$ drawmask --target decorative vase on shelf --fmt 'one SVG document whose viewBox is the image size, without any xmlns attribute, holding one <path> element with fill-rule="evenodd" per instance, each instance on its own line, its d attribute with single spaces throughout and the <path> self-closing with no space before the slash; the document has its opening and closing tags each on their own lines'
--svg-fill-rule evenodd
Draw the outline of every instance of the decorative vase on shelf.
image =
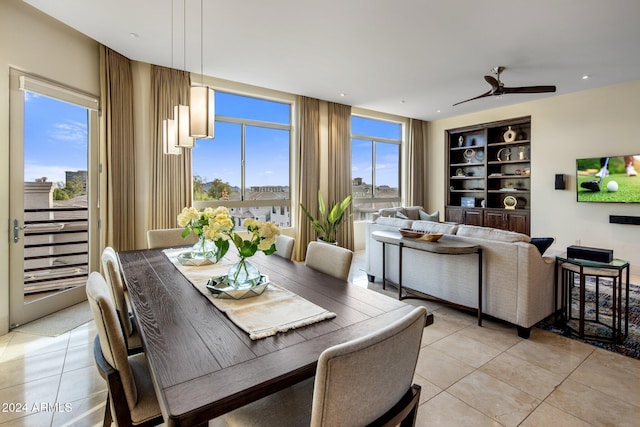
<svg viewBox="0 0 640 427">
<path fill-rule="evenodd" d="M 504 141 L 507 142 L 512 142 L 515 140 L 516 136 L 516 132 L 509 126 L 507 131 L 503 134 Z"/>
<path fill-rule="evenodd" d="M 464 143 L 464 138 L 463 136 L 459 136 L 458 143 L 458 147 L 462 147 Z"/>
<path fill-rule="evenodd" d="M 215 258 L 217 250 L 217 248 L 214 242 L 206 239 L 204 235 L 201 234 L 197 243 L 192 246 L 191 250 L 191 254 L 192 258 Z"/>
<path fill-rule="evenodd" d="M 234 264 L 229 268 L 227 276 L 229 285 L 237 289 L 246 289 L 254 287 L 259 284 L 261 275 L 257 268 L 247 261 L 246 257 L 241 257 L 239 261 Z"/>
</svg>

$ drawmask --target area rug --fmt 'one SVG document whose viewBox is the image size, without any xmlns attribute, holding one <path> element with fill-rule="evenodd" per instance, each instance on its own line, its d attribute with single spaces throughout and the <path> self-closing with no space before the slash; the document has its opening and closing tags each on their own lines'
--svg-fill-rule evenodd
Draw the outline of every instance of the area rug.
<svg viewBox="0 0 640 427">
<path fill-rule="evenodd" d="M 14 331 L 38 335 L 55 337 L 75 328 L 93 319 L 91 311 L 88 302 L 84 301 L 44 317 L 22 325 L 14 329 Z"/>
<path fill-rule="evenodd" d="M 567 337 L 591 344 L 598 347 L 634 358 L 640 359 L 640 286 L 631 284 L 629 288 L 629 324 L 627 337 L 620 343 L 612 343 L 590 338 L 580 339 L 569 329 L 560 325 L 555 325 L 553 315 L 540 322 L 536 326 Z M 599 322 L 611 325 L 611 298 L 612 292 L 611 280 L 601 279 L 598 305 L 599 309 Z M 585 319 L 595 319 L 595 310 L 596 306 L 595 295 L 595 278 L 587 276 L 585 283 L 586 288 L 585 309 Z M 585 334 L 611 337 L 610 329 L 594 322 L 585 322 Z M 579 284 L 576 279 L 576 284 L 573 288 L 572 309 L 572 316 L 578 317 L 578 298 Z M 571 320 L 567 323 L 575 330 L 579 329 L 577 320 Z M 624 309 L 624 292 L 623 294 L 623 311 Z"/>
</svg>

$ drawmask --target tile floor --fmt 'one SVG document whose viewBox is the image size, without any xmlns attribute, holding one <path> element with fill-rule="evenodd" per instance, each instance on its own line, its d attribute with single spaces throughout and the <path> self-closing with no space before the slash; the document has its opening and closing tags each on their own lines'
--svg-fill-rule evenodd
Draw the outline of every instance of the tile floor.
<svg viewBox="0 0 640 427">
<path fill-rule="evenodd" d="M 435 317 L 434 324 L 425 329 L 415 379 L 423 388 L 417 426 L 640 426 L 640 361 L 619 355 L 538 329 L 533 329 L 530 340 L 518 338 L 514 327 L 497 322 L 484 320 L 483 327 L 477 327 L 474 315 L 431 302 L 408 300 L 411 304 L 425 304 Z M 58 337 L 44 337 L 15 332 L 0 337 L 0 426 L 101 426 L 106 398 L 106 388 L 93 363 L 92 342 L 96 332 L 92 321 Z M 361 268 L 365 262 L 361 253 L 355 257 L 351 275 L 354 285 L 370 287 L 380 291 L 380 284 L 369 284 Z M 210 421 L 210 426 L 223 426 L 222 419 Z"/>
</svg>

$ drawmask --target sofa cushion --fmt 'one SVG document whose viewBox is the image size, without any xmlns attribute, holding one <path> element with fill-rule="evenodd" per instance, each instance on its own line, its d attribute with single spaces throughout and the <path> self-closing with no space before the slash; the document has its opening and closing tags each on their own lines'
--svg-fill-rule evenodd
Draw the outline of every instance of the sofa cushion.
<svg viewBox="0 0 640 427">
<path fill-rule="evenodd" d="M 375 223 L 377 224 L 396 227 L 399 229 L 402 228 L 411 228 L 414 221 L 390 217 L 381 217 L 376 218 Z"/>
<path fill-rule="evenodd" d="M 404 214 L 404 213 L 400 211 L 396 211 L 395 216 L 396 218 L 405 219 L 409 219 L 409 217 Z"/>
<path fill-rule="evenodd" d="M 414 220 L 420 220 L 420 211 L 424 211 L 424 208 L 421 206 L 409 206 L 411 207 L 407 207 L 403 208 L 405 214 L 409 219 Z"/>
<path fill-rule="evenodd" d="M 419 219 L 421 220 L 439 222 L 439 219 L 440 215 L 439 211 L 436 211 L 430 214 L 429 214 L 423 210 L 419 210 Z"/>
<path fill-rule="evenodd" d="M 383 209 L 379 209 L 378 213 L 379 217 L 395 217 L 396 213 L 396 212 L 401 211 L 403 214 L 402 209 L 404 208 L 381 208 Z"/>
<path fill-rule="evenodd" d="M 458 228 L 457 224 L 434 222 L 436 221 L 414 221 L 411 228 L 415 230 L 436 233 L 450 234 L 452 235 L 456 234 Z"/>
<path fill-rule="evenodd" d="M 545 251 L 552 245 L 555 239 L 553 238 L 531 238 L 529 243 L 530 243 L 535 246 L 536 246 L 541 255 L 544 255 Z"/>
<path fill-rule="evenodd" d="M 460 225 L 456 234 L 457 236 L 465 237 L 489 240 L 507 242 L 530 242 L 530 237 L 524 234 L 508 231 L 493 228 L 467 225 Z"/>
</svg>

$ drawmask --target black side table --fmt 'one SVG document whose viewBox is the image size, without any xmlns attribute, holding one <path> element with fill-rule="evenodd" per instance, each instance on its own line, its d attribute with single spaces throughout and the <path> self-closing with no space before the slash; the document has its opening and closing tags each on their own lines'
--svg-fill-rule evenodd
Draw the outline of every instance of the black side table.
<svg viewBox="0 0 640 427">
<path fill-rule="evenodd" d="M 555 270 L 555 307 L 558 308 L 558 297 L 560 293 L 562 315 L 561 320 L 568 328 L 580 338 L 587 338 L 605 341 L 622 342 L 628 333 L 629 303 L 629 262 L 621 259 L 615 259 L 609 263 L 603 263 L 579 259 L 568 258 L 564 254 L 556 257 Z M 599 310 L 600 288 L 600 278 L 607 278 L 612 280 L 612 316 L 611 324 L 601 322 Z M 586 319 L 585 314 L 585 304 L 586 298 L 585 279 L 588 275 L 595 278 L 595 318 Z M 585 334 L 585 322 L 593 322 L 611 329 L 611 337 L 589 334 Z M 572 289 L 575 283 L 575 275 L 579 276 L 578 317 L 572 317 Z M 567 322 L 572 319 L 578 321 L 578 329 L 576 330 L 570 327 Z M 558 279 L 561 275 L 560 291 L 558 287 Z M 623 304 L 623 290 L 625 295 Z M 626 268 L 626 275 L 623 274 Z"/>
</svg>

